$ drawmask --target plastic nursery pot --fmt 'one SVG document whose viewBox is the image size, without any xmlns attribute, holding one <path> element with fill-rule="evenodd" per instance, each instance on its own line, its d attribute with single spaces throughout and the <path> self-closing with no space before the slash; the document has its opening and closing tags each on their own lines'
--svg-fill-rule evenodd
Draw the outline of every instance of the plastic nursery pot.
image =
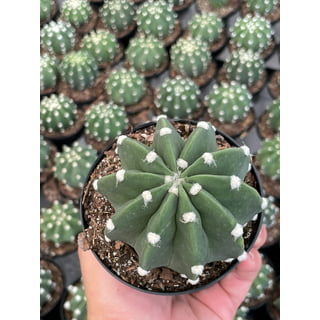
<svg viewBox="0 0 320 320">
<path fill-rule="evenodd" d="M 94 255 L 105 270 L 121 282 L 141 292 L 150 293 L 160 295 L 174 295 L 192 293 L 210 287 L 222 279 L 234 269 L 240 263 L 236 258 L 231 262 L 222 262 L 224 261 L 213 262 L 209 265 L 215 270 L 210 275 L 209 279 L 207 278 L 195 285 L 185 284 L 187 279 L 184 279 L 176 272 L 168 268 L 156 268 L 154 272 L 165 283 L 170 280 L 170 290 L 163 285 L 158 286 L 158 282 L 144 280 L 148 276 L 144 277 L 139 276 L 136 271 L 138 260 L 134 250 L 128 245 L 120 241 L 105 242 L 102 223 L 98 232 L 90 223 L 92 218 L 92 208 L 88 209 L 88 204 L 97 203 L 107 201 L 102 195 L 98 194 L 96 202 L 90 197 L 96 195 L 91 183 L 99 176 L 107 174 L 108 167 L 104 165 L 114 158 L 106 160 L 106 154 L 113 153 L 116 145 L 114 139 L 98 157 L 91 168 L 85 181 L 80 203 L 80 214 L 84 232 L 80 234 L 83 241 L 79 242 L 79 246 L 85 250 L 91 248 L 89 239 L 93 234 L 96 236 L 94 244 L 100 243 L 100 248 L 95 248 L 91 249 Z M 252 247 L 260 231 L 262 223 L 263 213 L 259 212 L 255 221 L 250 221 L 244 229 L 245 251 L 248 252 Z M 110 263 L 115 255 L 114 249 L 120 250 L 121 256 L 127 259 L 125 263 L 128 271 L 134 273 L 134 276 L 129 279 L 117 270 L 113 270 Z M 255 189 L 262 196 L 262 187 L 258 173 L 253 164 L 251 169 L 247 174 L 245 181 L 251 180 Z M 184 130 L 187 135 L 198 122 L 191 120 L 176 120 L 171 122 L 178 130 Z M 130 134 L 135 135 L 144 132 L 144 140 L 149 136 L 145 132 L 151 133 L 155 126 L 155 122 L 149 122 L 136 127 Z M 240 147 L 232 138 L 216 129 L 217 142 L 221 141 L 230 147 Z M 134 285 L 134 278 L 148 282 L 146 286 Z M 99 214 L 99 221 L 103 220 L 101 213 L 96 207 L 93 211 Z M 126 248 L 134 252 L 135 256 L 130 256 L 125 252 Z M 112 249 L 108 252 L 104 252 L 104 247 L 107 243 Z M 182 287 L 174 282 L 179 278 L 180 284 L 184 281 Z M 120 260 L 116 260 L 116 265 L 121 264 Z M 103 207 L 105 212 L 107 204 L 104 204 Z M 156 290 L 152 285 L 156 282 Z M 96 220 L 91 222 L 96 226 Z M 219 272 L 214 268 L 220 268 Z M 95 172 L 98 167 L 99 173 Z M 150 287 L 150 281 L 153 288 Z"/>
</svg>

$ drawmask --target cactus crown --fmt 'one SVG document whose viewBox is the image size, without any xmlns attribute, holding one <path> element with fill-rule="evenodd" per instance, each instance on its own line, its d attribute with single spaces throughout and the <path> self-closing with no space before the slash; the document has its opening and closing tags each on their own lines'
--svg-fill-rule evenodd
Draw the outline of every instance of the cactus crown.
<svg viewBox="0 0 320 320">
<path fill-rule="evenodd" d="M 119 70 L 114 70 L 106 81 L 105 85 L 106 93 L 110 96 L 111 100 L 117 104 L 127 106 L 132 105 L 138 102 L 144 95 L 146 91 L 146 86 L 144 77 L 132 68 L 128 70 L 124 68 L 117 69 Z"/>
<path fill-rule="evenodd" d="M 275 180 L 280 178 L 280 139 L 278 134 L 277 136 L 271 139 L 267 139 L 263 141 L 260 149 L 257 154 L 257 158 L 260 164 L 261 168 L 261 172 L 266 175 Z"/>
<path fill-rule="evenodd" d="M 264 61 L 260 54 L 251 50 L 246 50 L 240 47 L 240 49 L 232 51 L 230 55 L 225 62 L 225 69 L 229 80 L 233 80 L 245 85 L 250 86 L 260 79 L 264 71 Z"/>
<path fill-rule="evenodd" d="M 246 2 L 249 9 L 253 12 L 262 16 L 264 16 L 270 13 L 276 9 L 279 2 L 279 0 L 247 0 Z"/>
<path fill-rule="evenodd" d="M 54 132 L 61 133 L 73 126 L 76 119 L 77 113 L 77 105 L 68 97 L 62 94 L 57 95 L 53 94 L 48 97 L 44 97 L 41 101 L 40 106 L 40 124 L 42 129 L 51 133 Z"/>
<path fill-rule="evenodd" d="M 241 306 L 237 309 L 237 310 L 236 314 L 233 320 L 247 320 L 247 316 L 249 311 L 249 308 L 243 305 Z"/>
<path fill-rule="evenodd" d="M 103 6 L 99 9 L 99 14 L 102 21 L 108 28 L 115 32 L 120 32 L 126 30 L 135 20 L 136 13 L 134 3 L 129 0 L 110 0 L 108 1 L 104 1 Z"/>
<path fill-rule="evenodd" d="M 69 53 L 63 58 L 59 67 L 62 79 L 75 90 L 81 91 L 86 89 L 92 86 L 95 82 L 98 76 L 98 65 L 94 57 L 90 53 L 86 51 L 81 50 L 79 51 L 73 51 Z"/>
<path fill-rule="evenodd" d="M 50 301 L 52 300 L 52 294 L 56 285 L 53 281 L 52 278 L 52 273 L 50 269 L 47 269 L 40 265 L 40 308 Z"/>
<path fill-rule="evenodd" d="M 79 218 L 79 209 L 74 206 L 73 202 L 69 200 L 65 203 L 61 203 L 55 199 L 51 208 L 41 208 L 40 228 L 43 236 L 45 240 L 49 241 L 53 241 L 58 248 L 62 244 L 68 242 L 72 242 L 75 240 L 75 236 L 81 231 L 81 222 Z"/>
<path fill-rule="evenodd" d="M 86 320 L 87 318 L 87 303 L 84 288 L 82 281 L 78 284 L 74 285 L 69 285 L 67 288 L 68 296 L 71 298 L 65 302 L 63 306 L 64 310 L 71 311 L 72 313 L 72 320 Z"/>
<path fill-rule="evenodd" d="M 50 147 L 46 140 L 40 134 L 40 172 L 42 172 L 46 167 L 48 163 L 49 159 Z"/>
<path fill-rule="evenodd" d="M 264 199 L 265 203 L 263 211 L 264 211 L 263 222 L 267 227 L 269 227 L 273 226 L 276 222 L 276 214 L 277 214 L 279 210 L 277 206 L 274 204 L 274 200 L 275 200 L 273 196 L 269 196 Z"/>
<path fill-rule="evenodd" d="M 157 106 L 160 110 L 170 118 L 177 118 L 181 119 L 190 116 L 200 105 L 199 101 L 200 97 L 200 91 L 198 87 L 191 79 L 179 76 L 175 78 L 167 78 L 160 87 L 158 93 L 156 101 Z"/>
<path fill-rule="evenodd" d="M 162 39 L 166 38 L 167 36 L 171 34 L 174 28 L 177 15 L 172 9 L 172 5 L 163 0 L 154 1 L 152 0 L 148 0 L 142 4 L 142 5 L 137 11 L 137 23 L 139 31 L 147 35 L 152 35 L 157 38 Z"/>
<path fill-rule="evenodd" d="M 238 83 L 233 81 L 229 84 L 224 82 L 219 86 L 215 84 L 209 94 L 205 99 L 208 106 L 208 112 L 212 117 L 217 119 L 221 122 L 225 123 L 226 122 L 233 123 L 246 117 L 252 105 L 252 96 L 248 90 L 245 85 L 238 84 Z"/>
<path fill-rule="evenodd" d="M 69 22 L 74 26 L 78 28 L 79 27 L 87 23 L 92 15 L 93 13 L 92 9 L 88 1 L 86 0 L 65 0 L 62 4 L 61 14 L 63 18 L 63 19 Z"/>
<path fill-rule="evenodd" d="M 40 0 L 40 22 L 49 19 L 50 16 L 53 9 L 53 1 L 55 0 Z"/>
<path fill-rule="evenodd" d="M 94 138 L 98 141 L 107 141 L 113 139 L 120 134 L 126 129 L 128 125 L 128 121 L 125 110 L 123 106 L 119 106 L 112 102 L 107 103 L 102 102 L 92 106 L 91 108 L 86 111 L 85 118 L 85 133 Z"/>
<path fill-rule="evenodd" d="M 41 43 L 42 47 L 49 51 L 52 55 L 63 55 L 70 51 L 74 48 L 76 40 L 76 35 L 75 30 L 70 23 L 60 20 L 56 22 L 55 21 L 51 21 L 43 27 L 40 34 L 41 38 Z"/>
<path fill-rule="evenodd" d="M 247 15 L 242 18 L 240 17 L 237 19 L 234 25 L 231 29 L 231 43 L 239 48 L 243 48 L 247 50 L 251 49 L 251 50 L 260 52 L 264 50 L 270 43 L 272 39 L 273 31 L 270 21 L 260 16 L 255 16 Z"/>
<path fill-rule="evenodd" d="M 57 179 L 61 181 L 65 184 L 73 188 L 82 188 L 87 174 L 92 163 L 96 157 L 96 151 L 89 146 L 80 146 L 78 142 L 76 142 L 70 147 L 64 144 L 62 152 L 57 152 L 55 156 L 55 165 L 54 174 Z"/>
<path fill-rule="evenodd" d="M 42 90 L 54 88 L 56 86 L 58 79 L 59 72 L 58 69 L 58 59 L 55 57 L 48 54 L 44 54 L 40 56 L 40 89 Z"/>
<path fill-rule="evenodd" d="M 222 19 L 213 12 L 204 12 L 200 14 L 195 14 L 193 18 L 189 21 L 188 29 L 190 32 L 191 37 L 195 38 L 199 38 L 203 41 L 211 44 L 218 40 L 220 36 L 224 26 Z"/>
<path fill-rule="evenodd" d="M 226 5 L 228 1 L 229 0 L 208 0 L 210 4 L 213 8 L 220 8 Z"/>
<path fill-rule="evenodd" d="M 279 132 L 280 128 L 280 98 L 279 98 L 275 100 L 268 106 L 268 110 L 269 116 L 267 122 L 269 126 L 273 131 L 278 132 Z"/>
<path fill-rule="evenodd" d="M 122 168 L 115 173 L 104 176 L 93 182 L 93 186 L 110 201 L 117 212 L 107 220 L 105 232 L 106 240 L 121 240 L 134 247 L 139 257 L 138 273 L 142 276 L 147 274 L 151 269 L 162 266 L 166 266 L 188 277 L 191 284 L 197 283 L 206 263 L 218 260 L 233 259 L 244 256 L 243 225 L 253 218 L 261 209 L 262 199 L 256 190 L 243 182 L 250 163 L 250 152 L 248 146 L 218 150 L 214 129 L 209 122 L 199 122 L 197 126 L 185 141 L 163 114 L 158 119 L 151 148 L 126 136 L 119 136 L 117 143 L 117 149 L 121 160 Z"/>
<path fill-rule="evenodd" d="M 198 76 L 205 72 L 211 60 L 211 56 L 208 45 L 204 42 L 197 38 L 196 39 L 190 38 L 181 38 L 171 47 L 170 51 L 171 61 L 173 66 L 177 72 L 184 76 L 193 78 Z"/>
<path fill-rule="evenodd" d="M 126 58 L 127 60 L 133 68 L 140 72 L 150 71 L 154 70 L 158 68 L 163 64 L 167 57 L 167 53 L 162 42 L 158 39 L 152 36 L 139 36 L 131 39 L 126 53 Z"/>
</svg>

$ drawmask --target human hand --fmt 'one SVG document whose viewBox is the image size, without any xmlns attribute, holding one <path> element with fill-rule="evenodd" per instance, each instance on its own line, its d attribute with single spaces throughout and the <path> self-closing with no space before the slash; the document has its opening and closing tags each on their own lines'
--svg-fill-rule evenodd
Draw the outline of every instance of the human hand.
<svg viewBox="0 0 320 320">
<path fill-rule="evenodd" d="M 80 247 L 78 250 L 80 264 L 87 300 L 88 316 L 88 320 L 232 320 L 238 308 L 244 299 L 250 287 L 261 267 L 262 260 L 258 249 L 262 246 L 266 239 L 267 233 L 264 224 L 253 247 L 249 252 L 246 260 L 241 262 L 229 274 L 216 284 L 206 289 L 201 290 L 195 293 L 171 296 L 163 296 L 144 293 L 129 287 L 117 280 L 107 272 L 103 268 L 94 256 L 91 251 L 83 251 Z"/>
</svg>

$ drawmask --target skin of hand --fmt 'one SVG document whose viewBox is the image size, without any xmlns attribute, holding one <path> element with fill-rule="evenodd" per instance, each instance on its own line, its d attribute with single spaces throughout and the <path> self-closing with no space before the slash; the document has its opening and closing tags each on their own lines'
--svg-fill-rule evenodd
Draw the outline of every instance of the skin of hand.
<svg viewBox="0 0 320 320">
<path fill-rule="evenodd" d="M 262 262 L 261 256 L 258 250 L 265 242 L 267 234 L 264 224 L 252 249 L 248 252 L 247 259 L 239 263 L 229 274 L 216 284 L 206 289 L 201 290 L 195 293 L 170 296 L 163 296 L 144 293 L 129 287 L 117 280 L 106 271 L 94 256 L 90 250 L 86 251 L 78 249 L 81 271 L 87 299 L 88 320 L 232 320 L 238 308 L 244 299 L 261 266 Z"/>
</svg>

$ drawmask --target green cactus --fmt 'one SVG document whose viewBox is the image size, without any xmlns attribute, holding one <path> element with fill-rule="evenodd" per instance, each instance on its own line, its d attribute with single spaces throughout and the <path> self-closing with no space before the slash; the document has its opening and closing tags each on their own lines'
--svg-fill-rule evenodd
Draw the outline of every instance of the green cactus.
<svg viewBox="0 0 320 320">
<path fill-rule="evenodd" d="M 65 243 L 74 242 L 77 234 L 82 230 L 81 223 L 79 216 L 79 209 L 75 207 L 72 201 L 68 200 L 64 203 L 55 200 L 50 208 L 42 208 L 41 210 L 40 227 L 43 237 L 46 241 L 50 241 L 54 242 L 55 246 L 58 247 Z"/>
<path fill-rule="evenodd" d="M 268 118 L 267 123 L 272 130 L 277 133 L 278 132 L 280 131 L 280 98 L 273 100 L 273 101 L 267 108 L 269 114 Z"/>
<path fill-rule="evenodd" d="M 120 105 L 128 106 L 132 105 L 136 103 L 145 95 L 146 91 L 146 85 L 144 77 L 137 72 L 133 68 L 128 70 L 124 68 L 119 68 L 121 69 L 114 70 L 106 81 L 105 86 L 106 91 L 112 101 Z"/>
<path fill-rule="evenodd" d="M 239 17 L 230 31 L 231 35 L 231 44 L 238 48 L 243 48 L 247 50 L 252 50 L 256 52 L 261 52 L 269 46 L 272 40 L 273 30 L 270 21 L 260 16 L 256 16 L 246 15 L 244 18 Z"/>
<path fill-rule="evenodd" d="M 40 265 L 40 309 L 46 304 L 52 300 L 52 293 L 54 292 L 56 285 L 52 278 L 52 273 L 50 269 L 47 269 Z"/>
<path fill-rule="evenodd" d="M 93 56 L 89 52 L 79 50 L 81 51 L 73 51 L 64 56 L 60 64 L 59 68 L 62 80 L 68 84 L 72 89 L 79 91 L 84 90 L 93 86 L 99 75 L 98 68 L 98 64 Z"/>
<path fill-rule="evenodd" d="M 274 203 L 275 198 L 273 196 L 269 196 L 265 198 L 264 203 L 265 201 L 263 212 L 264 210 L 263 222 L 266 226 L 268 228 L 272 227 L 276 222 L 276 216 L 279 211 L 279 209 Z"/>
<path fill-rule="evenodd" d="M 70 23 L 76 28 L 78 28 L 88 23 L 93 14 L 93 11 L 91 7 L 89 2 L 86 0 L 66 0 L 62 3 L 61 16 L 65 21 L 66 21 Z"/>
<path fill-rule="evenodd" d="M 99 10 L 99 15 L 102 22 L 107 28 L 116 33 L 125 31 L 135 22 L 136 12 L 135 7 L 133 2 L 129 0 L 112 0 L 108 1 L 104 1 L 103 6 Z"/>
<path fill-rule="evenodd" d="M 46 21 L 50 18 L 55 6 L 55 0 L 40 0 L 40 22 Z"/>
<path fill-rule="evenodd" d="M 94 57 L 98 64 L 111 64 L 119 53 L 120 51 L 120 46 L 114 34 L 106 30 L 102 29 L 95 30 L 97 31 L 92 31 L 88 34 L 83 37 L 82 41 L 80 46 L 82 50 L 86 50 Z"/>
<path fill-rule="evenodd" d="M 241 305 L 237 310 L 236 314 L 233 320 L 246 320 L 249 312 L 249 308 L 243 305 Z"/>
<path fill-rule="evenodd" d="M 215 84 L 209 94 L 205 98 L 208 107 L 208 111 L 211 117 L 215 118 L 224 123 L 235 123 L 236 121 L 244 119 L 247 115 L 249 111 L 252 106 L 252 96 L 246 87 L 246 86 L 236 83 L 238 82 L 231 81 L 230 85 L 224 82 L 219 86 Z"/>
<path fill-rule="evenodd" d="M 140 36 L 131 39 L 128 47 L 126 51 L 126 58 L 130 65 L 139 72 L 148 72 L 153 71 L 161 67 L 168 57 L 167 53 L 162 42 L 158 39 L 152 36 Z"/>
<path fill-rule="evenodd" d="M 173 32 L 177 18 L 177 14 L 172 10 L 172 5 L 163 0 L 154 1 L 152 0 L 146 0 L 137 11 L 137 20 L 138 30 L 148 36 L 152 35 L 157 38 L 162 40 L 168 36 Z"/>
<path fill-rule="evenodd" d="M 41 129 L 50 133 L 54 132 L 61 133 L 73 126 L 76 120 L 77 114 L 77 105 L 68 97 L 62 94 L 53 94 L 48 97 L 44 97 L 41 101 L 40 106 L 40 123 Z"/>
<path fill-rule="evenodd" d="M 264 70 L 264 61 L 260 54 L 251 50 L 246 50 L 242 48 L 237 50 L 233 50 L 228 58 L 226 59 L 224 67 L 226 71 L 227 76 L 229 80 L 233 80 L 245 85 L 250 86 L 256 82 L 262 77 Z"/>
<path fill-rule="evenodd" d="M 105 232 L 106 240 L 121 240 L 132 246 L 139 256 L 139 265 L 137 272 L 142 276 L 147 274 L 151 269 L 162 266 L 166 266 L 188 277 L 191 284 L 197 283 L 206 263 L 218 260 L 233 259 L 242 259 L 246 256 L 243 238 L 243 225 L 252 219 L 261 209 L 262 199 L 256 190 L 242 182 L 250 166 L 250 152 L 248 146 L 218 150 L 214 129 L 209 122 L 199 122 L 186 141 L 179 134 L 165 116 L 161 115 L 157 120 L 152 146 L 150 147 L 126 136 L 120 136 L 117 141 L 117 151 L 121 160 L 122 168 L 115 173 L 101 177 L 93 182 L 94 188 L 108 199 L 115 209 L 115 214 L 107 220 Z"/>
<path fill-rule="evenodd" d="M 199 76 L 204 73 L 207 69 L 211 60 L 211 54 L 208 45 L 204 42 L 199 39 L 195 39 L 188 37 L 190 38 L 181 38 L 171 47 L 170 51 L 171 61 L 172 65 L 177 72 L 183 76 L 188 77 L 194 78 Z"/>
<path fill-rule="evenodd" d="M 221 35 L 223 30 L 224 26 L 222 19 L 218 17 L 216 13 L 212 12 L 204 12 L 195 14 L 188 24 L 188 29 L 192 38 L 198 38 L 203 41 L 210 45 L 217 41 Z"/>
<path fill-rule="evenodd" d="M 40 89 L 41 91 L 50 89 L 54 89 L 56 85 L 58 82 L 59 73 L 58 64 L 59 63 L 58 59 L 54 56 L 48 54 L 44 54 L 40 56 Z"/>
<path fill-rule="evenodd" d="M 214 8 L 221 8 L 227 4 L 228 0 L 208 0 L 209 4 Z"/>
<path fill-rule="evenodd" d="M 49 161 L 50 147 L 47 141 L 46 141 L 42 135 L 40 135 L 40 172 L 41 172 L 45 169 L 48 164 Z"/>
<path fill-rule="evenodd" d="M 281 1 L 278 0 L 247 0 L 246 3 L 248 7 L 252 12 L 261 16 L 264 16 L 276 10 L 277 7 L 279 2 Z"/>
<path fill-rule="evenodd" d="M 117 136 L 121 134 L 128 126 L 128 121 L 125 110 L 123 106 L 119 106 L 112 102 L 107 103 L 101 102 L 94 105 L 86 111 L 85 116 L 85 133 L 89 136 L 93 138 L 98 141 L 107 141 L 113 139 Z"/>
<path fill-rule="evenodd" d="M 64 301 L 63 307 L 65 312 L 68 311 L 72 313 L 72 320 L 87 320 L 87 304 L 86 297 L 82 280 L 78 283 L 69 285 L 67 287 L 68 296 L 67 294 L 68 300 Z"/>
<path fill-rule="evenodd" d="M 183 6 L 187 1 L 188 0 L 166 0 L 169 4 L 173 6 L 178 6 L 176 7 L 180 6 Z"/>
<path fill-rule="evenodd" d="M 260 164 L 261 168 L 261 172 L 272 179 L 275 180 L 280 178 L 280 138 L 278 134 L 277 136 L 271 139 L 267 139 L 263 141 L 261 147 L 257 153 L 257 158 Z"/>
<path fill-rule="evenodd" d="M 198 87 L 191 79 L 179 76 L 175 78 L 167 78 L 162 84 L 159 89 L 157 96 L 156 103 L 159 110 L 164 114 L 171 118 L 177 118 L 181 119 L 185 118 L 190 117 L 195 110 L 200 107 L 200 91 Z"/>
<path fill-rule="evenodd" d="M 51 21 L 43 26 L 40 33 L 41 41 L 41 46 L 45 49 L 50 53 L 58 56 L 63 55 L 69 52 L 74 49 L 76 42 L 76 34 L 75 30 L 70 23 L 60 20 L 58 21 Z"/>
</svg>

